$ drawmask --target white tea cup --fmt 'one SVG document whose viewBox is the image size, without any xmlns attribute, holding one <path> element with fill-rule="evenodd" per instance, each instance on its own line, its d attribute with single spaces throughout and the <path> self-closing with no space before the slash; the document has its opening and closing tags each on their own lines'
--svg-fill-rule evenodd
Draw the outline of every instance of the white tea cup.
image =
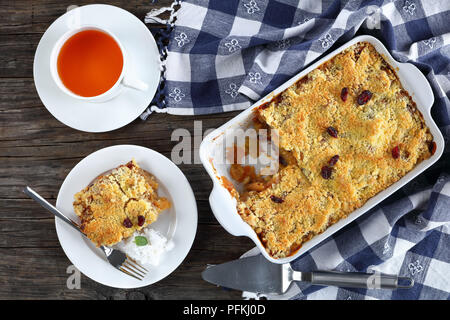
<svg viewBox="0 0 450 320">
<path fill-rule="evenodd" d="M 82 25 L 78 27 L 70 30 L 63 34 L 56 42 L 52 50 L 50 57 L 50 69 L 52 77 L 59 89 L 71 97 L 88 102 L 103 102 L 111 99 L 117 96 L 121 92 L 123 87 L 127 87 L 142 91 L 146 91 L 148 89 L 148 85 L 144 82 L 136 78 L 129 75 L 129 64 L 130 62 L 121 43 L 114 34 L 103 27 L 101 27 L 94 25 Z M 86 97 L 76 94 L 66 87 L 59 76 L 57 64 L 60 51 L 66 41 L 74 35 L 84 30 L 96 30 L 104 33 L 112 37 L 119 47 L 122 54 L 123 60 L 122 70 L 117 80 L 111 88 L 99 95 Z"/>
</svg>

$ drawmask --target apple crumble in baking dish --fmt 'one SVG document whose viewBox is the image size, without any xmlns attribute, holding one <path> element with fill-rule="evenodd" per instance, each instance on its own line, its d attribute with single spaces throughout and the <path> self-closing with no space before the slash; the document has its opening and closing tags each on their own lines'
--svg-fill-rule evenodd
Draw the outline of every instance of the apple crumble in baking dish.
<svg viewBox="0 0 450 320">
<path fill-rule="evenodd" d="M 369 42 L 360 42 L 343 51 L 315 69 L 267 103 L 256 109 L 255 128 L 275 128 L 279 134 L 280 168 L 274 176 L 259 176 L 251 167 L 233 164 L 230 169 L 230 175 L 235 181 L 244 185 L 244 190 L 240 193 L 227 187 L 238 200 L 237 207 L 240 215 L 254 230 L 270 255 L 275 258 L 283 258 L 294 254 L 303 243 L 365 204 L 371 198 L 403 177 L 419 163 L 433 154 L 436 146 L 420 112 L 392 68 Z"/>
<path fill-rule="evenodd" d="M 110 173 L 97 177 L 93 183 L 75 195 L 73 205 L 75 212 L 81 219 L 81 229 L 91 241 L 98 245 L 111 246 L 133 235 L 134 232 L 142 229 L 156 221 L 160 212 L 170 207 L 170 201 L 157 195 L 158 184 L 153 175 L 140 168 L 136 162 L 133 160 L 114 169 Z"/>
</svg>

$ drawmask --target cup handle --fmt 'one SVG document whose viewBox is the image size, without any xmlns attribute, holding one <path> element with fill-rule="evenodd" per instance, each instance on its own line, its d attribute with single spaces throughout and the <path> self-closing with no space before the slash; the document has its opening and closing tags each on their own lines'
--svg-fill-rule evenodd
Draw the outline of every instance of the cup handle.
<svg viewBox="0 0 450 320">
<path fill-rule="evenodd" d="M 146 91 L 148 88 L 148 84 L 136 78 L 132 78 L 128 76 L 124 76 L 123 81 L 122 79 L 122 84 L 127 87 L 142 91 Z"/>
</svg>

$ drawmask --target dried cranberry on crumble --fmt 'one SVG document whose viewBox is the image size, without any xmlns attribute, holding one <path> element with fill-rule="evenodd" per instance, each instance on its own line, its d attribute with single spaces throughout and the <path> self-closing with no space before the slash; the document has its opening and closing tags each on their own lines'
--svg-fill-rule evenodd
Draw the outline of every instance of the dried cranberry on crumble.
<svg viewBox="0 0 450 320">
<path fill-rule="evenodd" d="M 339 159 L 339 155 L 336 155 L 334 156 L 330 159 L 328 163 L 330 166 L 334 166 L 337 162 Z"/>
<path fill-rule="evenodd" d="M 367 103 L 371 98 L 373 94 L 369 90 L 365 90 L 358 96 L 357 101 L 359 105 L 363 105 Z"/>
<path fill-rule="evenodd" d="M 338 134 L 338 132 L 335 128 L 330 126 L 330 127 L 327 128 L 327 133 L 331 136 L 335 138 L 337 138 Z"/>
<path fill-rule="evenodd" d="M 328 166 L 323 166 L 321 170 L 321 174 L 324 179 L 330 179 L 332 174 L 333 168 Z"/>
<path fill-rule="evenodd" d="M 392 150 L 392 155 L 394 159 L 396 159 L 400 157 L 400 151 L 399 146 L 395 146 Z"/>
<path fill-rule="evenodd" d="M 274 195 L 271 195 L 270 198 L 273 202 L 277 203 L 281 203 L 285 201 L 281 198 Z"/>
</svg>

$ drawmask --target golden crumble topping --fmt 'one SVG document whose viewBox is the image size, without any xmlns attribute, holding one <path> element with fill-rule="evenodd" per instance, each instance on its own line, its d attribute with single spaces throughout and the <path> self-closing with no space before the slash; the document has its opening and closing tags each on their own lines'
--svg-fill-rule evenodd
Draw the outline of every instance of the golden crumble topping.
<svg viewBox="0 0 450 320">
<path fill-rule="evenodd" d="M 112 170 L 110 174 L 100 176 L 90 185 L 75 195 L 73 205 L 75 212 L 81 219 L 81 230 L 97 245 L 111 246 L 132 235 L 135 231 L 143 228 L 156 221 L 159 213 L 163 210 L 170 207 L 170 203 L 166 198 L 158 197 L 157 190 L 158 184 L 153 176 L 138 166 L 136 162 L 133 160 Z"/>
<path fill-rule="evenodd" d="M 423 160 L 429 158 L 435 149 L 433 138 L 414 102 L 402 86 L 397 76 L 393 70 L 371 44 L 362 41 L 350 47 L 314 70 L 256 111 L 255 128 L 268 127 L 278 130 L 280 149 L 280 171 L 272 177 L 260 177 L 247 167 L 232 165 L 230 172 L 232 178 L 245 184 L 245 189 L 239 196 L 238 211 L 241 216 L 255 231 L 271 256 L 279 258 L 294 254 L 304 242 L 363 205 L 366 201 L 398 180 Z"/>
</svg>

